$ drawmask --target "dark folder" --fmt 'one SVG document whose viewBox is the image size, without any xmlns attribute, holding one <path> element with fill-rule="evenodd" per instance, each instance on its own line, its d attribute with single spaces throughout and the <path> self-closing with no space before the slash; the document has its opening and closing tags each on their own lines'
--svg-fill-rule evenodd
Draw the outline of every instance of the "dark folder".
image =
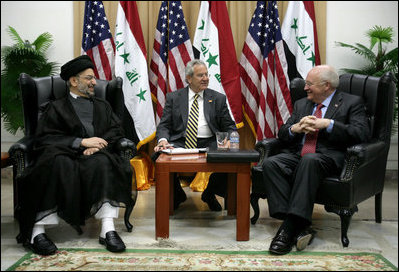
<svg viewBox="0 0 399 272">
<path fill-rule="evenodd" d="M 207 153 L 207 162 L 227 162 L 225 163 L 232 162 L 257 162 L 259 161 L 259 157 L 260 155 L 258 151 L 254 150 L 240 150 L 236 151 L 224 150 L 209 150 Z"/>
</svg>

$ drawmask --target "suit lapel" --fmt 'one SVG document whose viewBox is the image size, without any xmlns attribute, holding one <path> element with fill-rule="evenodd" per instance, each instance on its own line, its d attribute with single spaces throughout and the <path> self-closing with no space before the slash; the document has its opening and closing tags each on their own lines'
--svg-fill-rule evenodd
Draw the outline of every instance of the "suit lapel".
<svg viewBox="0 0 399 272">
<path fill-rule="evenodd" d="M 308 100 L 307 100 L 304 113 L 304 116 L 311 115 L 312 115 L 313 110 L 314 106 L 314 103 L 312 101 Z"/>
<path fill-rule="evenodd" d="M 337 109 L 338 109 L 342 102 L 342 95 L 340 92 L 336 92 L 332 99 L 326 112 L 324 118 L 329 118 L 330 120 L 335 113 Z"/>
<path fill-rule="evenodd" d="M 187 126 L 187 122 L 189 113 L 188 106 L 188 87 L 186 87 L 179 93 L 178 100 L 180 113 L 181 113 L 184 126 L 185 127 Z"/>
<path fill-rule="evenodd" d="M 213 123 L 211 121 L 214 115 L 214 108 L 213 106 L 215 102 L 213 97 L 207 89 L 204 90 L 203 101 L 204 115 L 206 120 L 208 124 L 209 124 Z"/>
</svg>

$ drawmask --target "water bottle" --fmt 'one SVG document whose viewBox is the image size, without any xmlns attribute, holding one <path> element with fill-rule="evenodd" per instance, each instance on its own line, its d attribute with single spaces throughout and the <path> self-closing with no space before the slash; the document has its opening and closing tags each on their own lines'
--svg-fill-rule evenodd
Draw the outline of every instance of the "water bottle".
<svg viewBox="0 0 399 272">
<path fill-rule="evenodd" d="M 233 151 L 238 151 L 239 149 L 239 133 L 237 131 L 233 131 L 230 136 L 230 150 Z"/>
</svg>

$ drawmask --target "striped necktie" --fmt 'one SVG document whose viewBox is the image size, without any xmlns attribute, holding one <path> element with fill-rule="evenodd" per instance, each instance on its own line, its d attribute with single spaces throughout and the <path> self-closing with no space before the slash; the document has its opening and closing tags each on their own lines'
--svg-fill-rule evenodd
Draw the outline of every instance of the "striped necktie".
<svg viewBox="0 0 399 272">
<path fill-rule="evenodd" d="M 197 99 L 199 95 L 195 94 L 193 103 L 192 104 L 189 115 L 187 125 L 186 133 L 185 148 L 188 149 L 196 148 L 197 146 L 197 134 L 198 126 L 199 108 Z"/>
<path fill-rule="evenodd" d="M 317 140 L 318 134 L 318 129 L 315 133 L 311 134 L 310 133 L 306 135 L 304 144 L 302 148 L 301 155 L 302 156 L 303 156 L 308 153 L 315 153 Z M 322 113 L 321 108 L 325 106 L 323 104 L 319 104 L 316 109 L 315 113 L 314 114 L 315 117 L 320 118 L 322 117 Z"/>
</svg>

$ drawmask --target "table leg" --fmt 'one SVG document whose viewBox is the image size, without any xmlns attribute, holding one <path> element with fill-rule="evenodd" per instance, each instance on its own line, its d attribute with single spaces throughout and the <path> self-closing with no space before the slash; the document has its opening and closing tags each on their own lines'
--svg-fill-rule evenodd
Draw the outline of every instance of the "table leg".
<svg viewBox="0 0 399 272">
<path fill-rule="evenodd" d="M 169 176 L 169 216 L 173 215 L 174 213 L 174 185 L 175 173 L 170 173 Z"/>
<path fill-rule="evenodd" d="M 236 241 L 249 241 L 250 212 L 250 173 L 248 169 L 248 171 L 237 173 L 237 205 L 236 228 Z"/>
<path fill-rule="evenodd" d="M 227 199 L 227 203 L 228 215 L 236 215 L 237 210 L 237 174 L 235 173 L 228 173 L 228 186 Z"/>
<path fill-rule="evenodd" d="M 160 238 L 169 238 L 169 212 L 170 198 L 169 200 L 170 192 L 170 183 L 174 181 L 170 179 L 170 172 L 164 172 L 158 171 L 156 177 L 156 194 L 155 207 L 156 205 L 155 223 L 156 235 L 155 239 Z"/>
</svg>

